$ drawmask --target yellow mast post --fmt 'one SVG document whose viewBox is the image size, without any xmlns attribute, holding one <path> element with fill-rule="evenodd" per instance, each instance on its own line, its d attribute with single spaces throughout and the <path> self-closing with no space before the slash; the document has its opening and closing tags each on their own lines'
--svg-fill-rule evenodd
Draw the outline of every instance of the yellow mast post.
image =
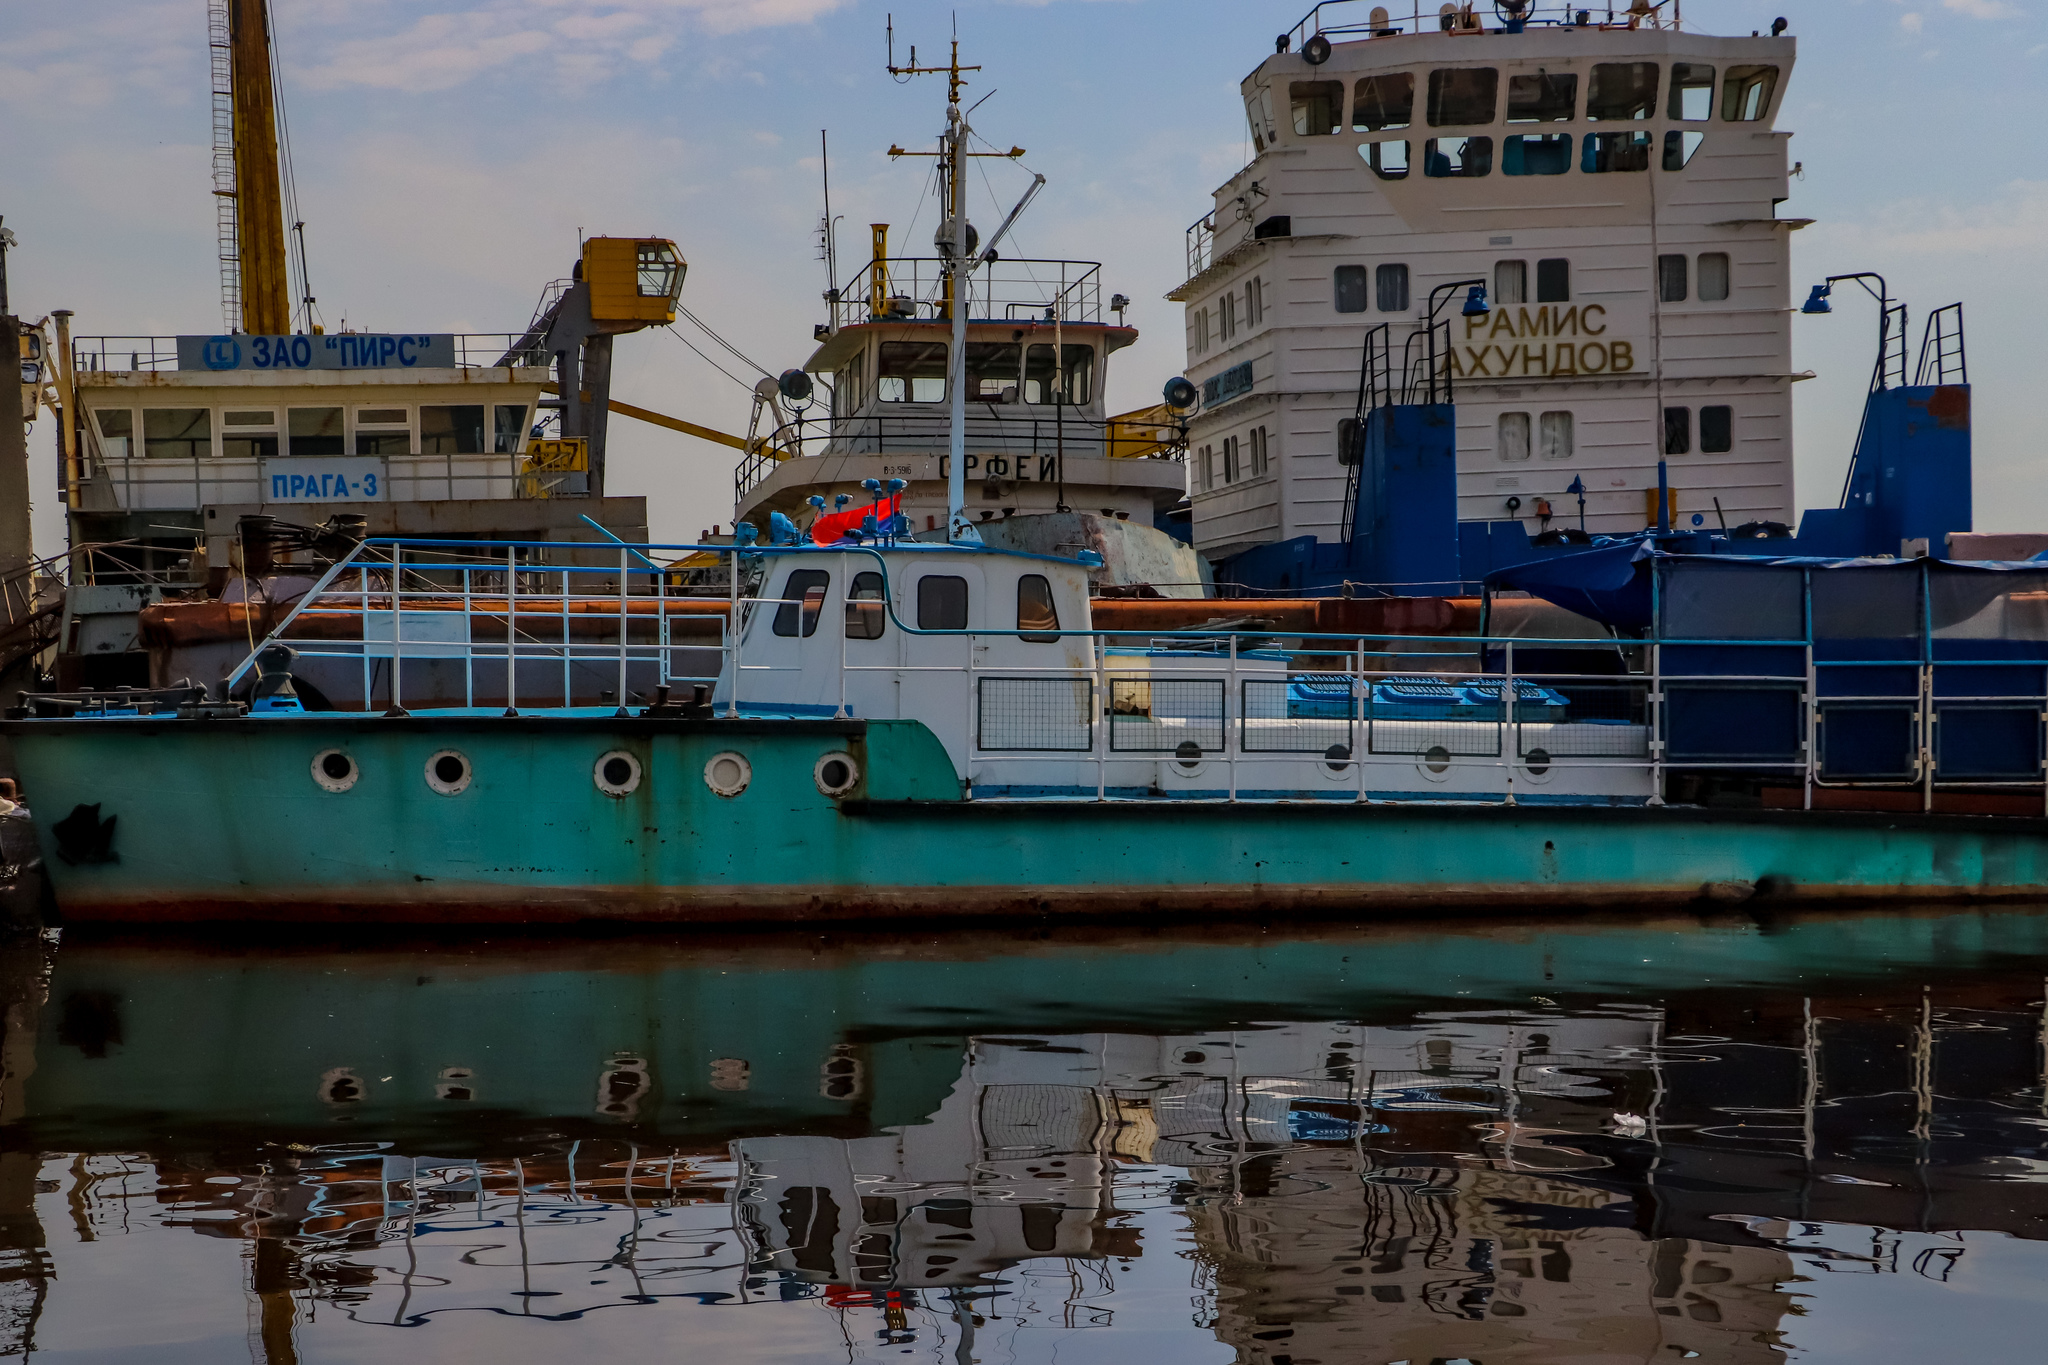
<svg viewBox="0 0 2048 1365">
<path fill-rule="evenodd" d="M 249 334 L 280 335 L 291 331 L 282 194 L 267 0 L 229 0 L 233 103 L 233 137 L 238 250 L 241 278 L 242 330 Z"/>
</svg>

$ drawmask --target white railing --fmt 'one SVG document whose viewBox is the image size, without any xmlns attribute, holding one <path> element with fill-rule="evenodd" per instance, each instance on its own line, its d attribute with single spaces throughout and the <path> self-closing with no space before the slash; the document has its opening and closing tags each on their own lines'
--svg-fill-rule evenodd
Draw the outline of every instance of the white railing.
<svg viewBox="0 0 2048 1365">
<path fill-rule="evenodd" d="M 1290 45 L 1296 52 L 1317 33 L 1336 38 L 1379 37 L 1452 31 L 1501 31 L 1506 25 L 1505 15 L 1489 0 L 1475 0 L 1469 7 L 1460 2 L 1452 14 L 1444 14 L 1442 0 L 1410 0 L 1405 6 L 1397 0 L 1321 0 L 1289 31 Z M 1645 11 L 1633 11 L 1628 0 L 1531 0 L 1524 9 L 1522 22 L 1527 28 L 1570 27 L 1682 30 L 1682 0 L 1652 0 Z M 1376 10 L 1385 12 L 1385 22 L 1377 21 Z"/>
<path fill-rule="evenodd" d="M 249 458 L 219 457 L 114 457 L 95 460 L 124 510 L 195 510 L 203 506 L 377 501 L 433 501 L 516 497 L 523 454 L 470 454 Z M 345 464 L 355 481 L 348 493 L 335 493 L 332 475 L 324 487 L 306 481 L 307 470 L 330 470 Z"/>
</svg>

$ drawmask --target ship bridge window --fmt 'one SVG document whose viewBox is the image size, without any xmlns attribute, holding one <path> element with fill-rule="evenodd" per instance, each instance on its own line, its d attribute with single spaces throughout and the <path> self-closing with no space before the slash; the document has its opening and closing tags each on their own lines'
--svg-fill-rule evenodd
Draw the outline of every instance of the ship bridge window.
<svg viewBox="0 0 2048 1365">
<path fill-rule="evenodd" d="M 1035 643 L 1056 643 L 1059 639 L 1059 623 L 1049 579 L 1039 574 L 1020 575 L 1017 587 L 1017 622 L 1020 640 Z"/>
<path fill-rule="evenodd" d="M 1053 346 L 1040 344 L 1028 347 L 1024 386 L 1026 403 L 1038 404 L 1084 405 L 1091 400 L 1094 347 L 1084 344 L 1068 344 L 1061 347 L 1061 375 L 1054 375 Z"/>
<path fill-rule="evenodd" d="M 1570 301 L 1570 267 L 1568 258 L 1545 258 L 1537 261 L 1537 279 L 1536 302 L 1541 303 L 1561 303 Z"/>
<path fill-rule="evenodd" d="M 1520 305 L 1527 302 L 1527 262 L 1519 260 L 1504 260 L 1496 263 L 1494 274 L 1493 303 L 1503 305 Z"/>
<path fill-rule="evenodd" d="M 1665 135 L 1662 162 L 1665 171 L 1683 170 L 1704 141 L 1704 134 L 1697 131 L 1683 130 L 1669 130 Z"/>
<path fill-rule="evenodd" d="M 1409 175 L 1409 143 L 1404 140 L 1364 144 L 1359 147 L 1360 155 L 1379 179 L 1394 180 L 1405 178 Z"/>
<path fill-rule="evenodd" d="M 493 451 L 497 453 L 515 453 L 520 449 L 525 433 L 527 407 L 523 404 L 513 405 L 495 405 L 493 425 Z"/>
<path fill-rule="evenodd" d="M 1770 107 L 1778 77 L 1778 68 L 1774 65 L 1747 65 L 1728 68 L 1723 83 L 1722 118 L 1727 121 L 1758 121 L 1764 118 Z"/>
<path fill-rule="evenodd" d="M 829 590 L 830 576 L 826 570 L 799 568 L 791 571 L 785 583 L 772 625 L 773 632 L 776 636 L 809 638 L 815 633 L 824 602 Z"/>
<path fill-rule="evenodd" d="M 1730 274 L 1729 257 L 1726 253 L 1701 253 L 1698 262 L 1698 298 L 1705 302 L 1725 301 L 1729 296 L 1729 278 Z"/>
<path fill-rule="evenodd" d="M 928 574 L 919 579 L 917 598 L 918 626 L 919 630 L 965 630 L 968 622 L 968 583 L 964 577 Z"/>
<path fill-rule="evenodd" d="M 1506 122 L 1511 123 L 1570 122 L 1575 117 L 1577 101 L 1577 73 L 1539 73 L 1510 76 Z"/>
<path fill-rule="evenodd" d="M 1617 132 L 1613 133 L 1590 133 L 1585 136 L 1581 170 L 1587 173 L 1646 171 L 1649 166 L 1650 134 L 1646 132 Z"/>
<path fill-rule="evenodd" d="M 883 578 L 879 572 L 865 571 L 854 575 L 845 609 L 845 634 L 847 639 L 870 640 L 882 638 L 886 627 L 886 613 Z"/>
<path fill-rule="evenodd" d="M 1021 346 L 1016 343 L 969 342 L 965 354 L 967 401 L 993 404 L 1015 403 L 1019 401 Z"/>
<path fill-rule="evenodd" d="M 1570 133 L 1536 135 L 1515 135 L 1505 138 L 1502 159 L 1502 172 L 1507 175 L 1558 175 L 1568 171 L 1571 163 L 1574 139 Z"/>
<path fill-rule="evenodd" d="M 1425 147 L 1424 168 L 1426 176 L 1442 178 L 1474 178 L 1488 175 L 1492 168 L 1493 139 L 1489 137 L 1454 137 L 1428 140 Z"/>
<path fill-rule="evenodd" d="M 294 408 L 287 411 L 287 454 L 293 456 L 332 456 L 345 454 L 343 416 L 343 409 L 336 407 Z"/>
<path fill-rule="evenodd" d="M 355 414 L 354 450 L 358 456 L 406 455 L 412 451 L 408 411 L 402 408 L 390 409 L 358 409 Z"/>
<path fill-rule="evenodd" d="M 1376 301 L 1379 311 L 1405 313 L 1410 309 L 1409 268 L 1405 263 L 1380 264 L 1375 271 Z"/>
<path fill-rule="evenodd" d="M 189 459 L 212 455 L 211 414 L 208 409 L 144 409 L 143 414 L 144 456 L 151 458 L 174 458 Z"/>
<path fill-rule="evenodd" d="M 234 459 L 276 458 L 278 451 L 277 420 L 275 410 L 227 410 L 222 413 L 222 452 L 224 457 Z"/>
<path fill-rule="evenodd" d="M 1291 109 L 1294 132 L 1299 136 L 1332 135 L 1342 131 L 1344 89 L 1341 80 L 1293 82 L 1290 88 Z"/>
<path fill-rule="evenodd" d="M 484 454 L 484 406 L 480 405 L 422 405 L 419 410 L 420 432 L 419 451 L 423 454 Z"/>
<path fill-rule="evenodd" d="M 1362 265 L 1339 265 L 1334 272 L 1335 310 L 1340 313 L 1361 313 L 1368 310 L 1368 269 Z"/>
<path fill-rule="evenodd" d="M 1435 127 L 1491 124 L 1495 119 L 1498 89 L 1498 72 L 1491 68 L 1441 68 L 1431 71 L 1428 89 L 1428 123 Z"/>
<path fill-rule="evenodd" d="M 1594 65 L 1589 85 L 1586 114 L 1589 121 L 1636 121 L 1648 119 L 1654 115 L 1660 68 L 1654 63 L 1602 63 Z"/>
<path fill-rule="evenodd" d="M 1267 87 L 1247 101 L 1247 112 L 1255 147 L 1261 151 L 1276 142 L 1272 91 Z"/>
<path fill-rule="evenodd" d="M 133 409 L 98 409 L 93 413 L 99 432 L 103 455 L 110 459 L 128 459 L 133 449 L 134 419 Z"/>
<path fill-rule="evenodd" d="M 1672 68 L 1667 110 L 1667 117 L 1674 120 L 1691 121 L 1708 121 L 1712 115 L 1712 102 L 1716 71 L 1712 65 L 1678 62 Z"/>
<path fill-rule="evenodd" d="M 1414 98 L 1414 75 L 1408 71 L 1365 77 L 1357 81 L 1354 90 L 1352 125 L 1354 131 L 1372 132 L 1408 128 L 1412 121 Z"/>
<path fill-rule="evenodd" d="M 885 341 L 879 346 L 878 397 L 885 402 L 939 403 L 946 399 L 947 344 L 939 341 Z"/>
</svg>

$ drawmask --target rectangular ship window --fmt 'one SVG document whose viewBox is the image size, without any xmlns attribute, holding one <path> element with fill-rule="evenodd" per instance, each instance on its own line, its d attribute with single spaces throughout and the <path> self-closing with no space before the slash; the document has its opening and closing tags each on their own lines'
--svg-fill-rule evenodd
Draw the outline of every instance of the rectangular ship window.
<svg viewBox="0 0 2048 1365">
<path fill-rule="evenodd" d="M 1340 80 L 1293 82 L 1290 88 L 1291 108 L 1294 132 L 1299 136 L 1333 135 L 1342 131 L 1344 87 Z"/>
<path fill-rule="evenodd" d="M 1354 131 L 1373 132 L 1408 128 L 1412 121 L 1414 94 L 1414 78 L 1412 73 L 1400 72 L 1365 77 L 1357 81 L 1354 90 L 1352 125 Z"/>
<path fill-rule="evenodd" d="M 1062 349 L 1062 374 L 1055 376 L 1053 346 L 1041 344 L 1028 347 L 1025 380 L 1025 401 L 1030 404 L 1046 405 L 1050 404 L 1079 405 L 1089 403 L 1091 396 L 1093 347 L 1086 344 L 1065 344 Z"/>
<path fill-rule="evenodd" d="M 1667 117 L 1674 120 L 1699 122 L 1711 119 L 1715 70 L 1712 65 L 1678 62 L 1672 68 Z"/>
<path fill-rule="evenodd" d="M 1570 167 L 1574 139 L 1570 133 L 1540 135 L 1512 135 L 1505 139 L 1502 161 L 1502 172 L 1507 175 L 1555 175 L 1565 173 Z"/>
<path fill-rule="evenodd" d="M 1589 121 L 1638 121 L 1648 119 L 1654 115 L 1660 68 L 1653 62 L 1601 63 L 1593 67 L 1588 93 L 1586 114 Z"/>
<path fill-rule="evenodd" d="M 1723 81 L 1722 118 L 1726 121 L 1760 121 L 1768 113 L 1774 93 L 1779 69 L 1774 65 L 1746 65 L 1728 68 Z"/>
<path fill-rule="evenodd" d="M 776 636 L 809 638 L 815 633 L 824 600 L 829 590 L 830 577 L 828 571 L 799 568 L 790 572 L 772 623 L 773 632 Z"/>
<path fill-rule="evenodd" d="M 965 355 L 965 378 L 967 401 L 1005 405 L 1019 402 L 1022 348 L 1016 343 L 969 342 Z"/>
<path fill-rule="evenodd" d="M 1568 459 L 1574 454 L 1574 425 L 1573 414 L 1567 410 L 1541 413 L 1539 420 L 1539 449 L 1542 457 L 1548 459 Z"/>
<path fill-rule="evenodd" d="M 525 404 L 507 405 L 494 405 L 493 414 L 493 451 L 497 453 L 514 453 L 519 450 L 526 433 L 526 415 L 528 410 Z"/>
<path fill-rule="evenodd" d="M 275 410 L 227 410 L 222 413 L 222 454 L 226 459 L 274 459 L 278 453 Z"/>
<path fill-rule="evenodd" d="M 1691 448 L 1691 409 L 1680 406 L 1663 408 L 1664 443 L 1663 450 L 1666 455 L 1680 455 L 1689 453 Z"/>
<path fill-rule="evenodd" d="M 1658 255 L 1659 300 L 1666 303 L 1686 301 L 1688 294 L 1688 257 L 1681 253 Z"/>
<path fill-rule="evenodd" d="M 1649 168 L 1650 133 L 1646 132 L 1589 133 L 1585 136 L 1581 170 L 1589 173 L 1645 171 Z"/>
<path fill-rule="evenodd" d="M 845 634 L 848 639 L 874 640 L 882 638 L 886 627 L 886 614 L 883 579 L 881 573 L 870 571 L 855 573 L 845 608 Z"/>
<path fill-rule="evenodd" d="M 1408 177 L 1410 144 L 1406 140 L 1363 144 L 1358 149 L 1361 156 L 1379 179 L 1396 180 Z"/>
<path fill-rule="evenodd" d="M 1705 134 L 1695 131 L 1669 130 L 1665 135 L 1662 163 L 1664 171 L 1683 170 L 1703 143 Z"/>
<path fill-rule="evenodd" d="M 1494 271 L 1493 303 L 1500 305 L 1519 305 L 1527 302 L 1527 262 L 1519 260 L 1504 260 L 1496 263 Z"/>
<path fill-rule="evenodd" d="M 1410 307 L 1409 282 L 1409 267 L 1405 264 L 1394 263 L 1377 266 L 1375 280 L 1378 310 L 1384 312 L 1406 313 Z"/>
<path fill-rule="evenodd" d="M 964 577 L 927 574 L 918 581 L 918 628 L 922 630 L 965 630 L 968 622 L 968 583 Z"/>
<path fill-rule="evenodd" d="M 143 414 L 143 452 L 146 458 L 199 458 L 212 455 L 211 428 L 211 412 L 207 409 L 144 409 Z"/>
<path fill-rule="evenodd" d="M 93 414 L 97 424 L 104 456 L 109 459 L 125 459 L 130 457 L 133 448 L 134 422 L 133 409 L 96 409 Z"/>
<path fill-rule="evenodd" d="M 422 405 L 419 410 L 420 434 L 419 451 L 423 454 L 479 454 L 485 452 L 484 407 L 480 405 Z M 295 434 L 292 452 L 298 453 Z"/>
<path fill-rule="evenodd" d="M 1726 253 L 1701 253 L 1698 262 L 1698 296 L 1701 301 L 1713 302 L 1724 301 L 1730 296 L 1730 260 Z"/>
<path fill-rule="evenodd" d="M 1530 458 L 1530 415 L 1525 412 L 1501 413 L 1497 425 L 1497 453 L 1502 461 L 1522 461 Z"/>
<path fill-rule="evenodd" d="M 1426 176 L 1442 178 L 1474 178 L 1487 175 L 1491 171 L 1493 143 L 1491 137 L 1454 137 L 1428 140 L 1425 146 L 1424 167 Z"/>
<path fill-rule="evenodd" d="M 1334 274 L 1335 310 L 1340 313 L 1360 313 L 1368 310 L 1368 269 L 1362 265 L 1343 265 L 1336 267 Z"/>
<path fill-rule="evenodd" d="M 294 456 L 331 456 L 345 454 L 343 416 L 343 409 L 338 407 L 294 408 L 287 411 L 287 454 Z M 466 409 L 475 412 L 480 427 L 482 408 Z"/>
<path fill-rule="evenodd" d="M 1570 301 L 1570 264 L 1568 258 L 1548 258 L 1537 261 L 1537 283 L 1536 302 L 1541 303 L 1561 303 Z"/>
<path fill-rule="evenodd" d="M 1017 620 L 1020 641 L 1037 643 L 1056 643 L 1059 639 L 1059 623 L 1049 579 L 1040 574 L 1025 574 L 1019 576 L 1017 588 Z"/>
<path fill-rule="evenodd" d="M 948 354 L 946 343 L 934 341 L 885 341 L 879 346 L 878 397 L 885 402 L 937 403 L 945 401 Z"/>
<path fill-rule="evenodd" d="M 1571 122 L 1576 112 L 1578 79 L 1576 73 L 1539 73 L 1510 76 L 1506 122 L 1510 123 Z"/>
<path fill-rule="evenodd" d="M 1701 407 L 1699 414 L 1699 436 L 1700 448 L 1703 453 L 1726 453 L 1732 450 L 1732 407 L 1724 405 Z"/>
<path fill-rule="evenodd" d="M 1497 104 L 1498 72 L 1491 68 L 1439 68 L 1430 73 L 1428 92 L 1428 123 L 1434 127 L 1490 124 L 1494 122 Z"/>
</svg>

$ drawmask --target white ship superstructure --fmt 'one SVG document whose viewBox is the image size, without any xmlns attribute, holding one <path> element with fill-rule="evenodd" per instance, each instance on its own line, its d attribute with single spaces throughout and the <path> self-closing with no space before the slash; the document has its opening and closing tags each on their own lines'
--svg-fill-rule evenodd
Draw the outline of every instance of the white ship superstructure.
<svg viewBox="0 0 2048 1365">
<path fill-rule="evenodd" d="M 1682 31 L 1670 4 L 1604 22 L 1606 7 L 1545 7 L 1522 22 L 1490 27 L 1448 5 L 1389 18 L 1386 6 L 1321 4 L 1242 83 L 1254 155 L 1188 233 L 1189 278 L 1167 297 L 1185 303 L 1189 376 L 1203 387 L 1203 410 L 1190 422 L 1189 461 L 1196 547 L 1212 559 L 1291 537 L 1344 538 L 1349 470 L 1338 459 L 1340 423 L 1355 412 L 1367 333 L 1383 325 L 1396 381 L 1427 378 L 1430 307 L 1442 323 L 1434 364 L 1456 401 L 1457 515 L 1462 523 L 1520 519 L 1530 533 L 1580 525 L 1579 484 L 1588 531 L 1625 533 L 1655 522 L 1659 458 L 1665 459 L 1677 526 L 1792 520 L 1789 232 L 1804 223 L 1775 216 L 1788 191 L 1787 134 L 1773 126 L 1796 55 L 1790 36 L 1717 37 Z M 1484 284 L 1489 311 L 1466 313 L 1470 284 Z"/>
</svg>

